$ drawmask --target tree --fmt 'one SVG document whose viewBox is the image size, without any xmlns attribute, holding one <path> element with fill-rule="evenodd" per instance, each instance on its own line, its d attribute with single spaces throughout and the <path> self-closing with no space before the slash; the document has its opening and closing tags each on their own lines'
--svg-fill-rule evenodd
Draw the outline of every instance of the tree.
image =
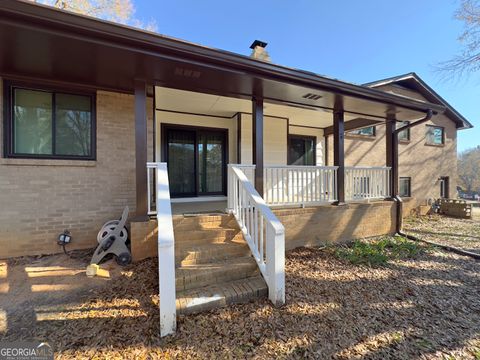
<svg viewBox="0 0 480 360">
<path fill-rule="evenodd" d="M 458 39 L 463 45 L 463 49 L 461 53 L 446 61 L 439 64 L 438 70 L 446 75 L 456 75 L 461 76 L 467 73 L 475 72 L 480 70 L 480 0 L 462 0 L 459 8 L 455 13 L 454 17 L 458 20 L 464 22 L 464 30 Z"/>
<path fill-rule="evenodd" d="M 459 154 L 458 161 L 458 174 L 460 182 L 460 186 L 466 191 L 469 192 L 475 191 L 476 192 L 480 192 L 480 145 L 475 148 L 469 149 Z"/>
<path fill-rule="evenodd" d="M 154 21 L 144 22 L 139 19 L 135 18 L 135 10 L 131 0 L 31 0 L 31 1 L 40 3 L 58 8 L 64 10 L 95 17 L 136 27 L 151 31 L 155 31 L 158 30 Z"/>
</svg>

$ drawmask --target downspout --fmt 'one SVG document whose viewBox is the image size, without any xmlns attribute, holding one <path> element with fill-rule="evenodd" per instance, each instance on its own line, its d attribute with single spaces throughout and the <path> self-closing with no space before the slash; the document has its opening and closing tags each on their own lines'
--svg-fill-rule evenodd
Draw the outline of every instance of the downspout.
<svg viewBox="0 0 480 360">
<path fill-rule="evenodd" d="M 394 130 L 393 135 L 395 137 L 395 141 L 392 142 L 392 146 L 396 147 L 393 152 L 397 157 L 396 161 L 398 162 L 398 133 L 405 130 L 409 129 L 426 122 L 430 120 L 434 113 L 430 108 L 425 117 L 418 120 L 409 124 Z M 396 228 L 396 233 L 402 236 L 408 236 L 402 232 L 403 218 L 403 202 L 398 194 L 394 194 L 393 199 L 396 203 L 396 211 L 397 215 Z M 399 176 L 396 173 L 395 176 Z"/>
<path fill-rule="evenodd" d="M 428 241 L 418 238 L 412 235 L 407 234 L 402 231 L 403 219 L 403 202 L 401 198 L 398 194 L 394 194 L 393 199 L 396 204 L 397 221 L 396 222 L 396 234 L 411 240 L 423 242 L 443 249 L 449 251 L 465 256 L 469 256 L 476 259 L 480 259 L 480 254 L 478 254 L 461 249 Z M 396 141 L 393 141 L 392 144 L 397 147 L 394 152 L 397 156 L 397 160 L 398 162 L 398 133 L 402 131 L 406 130 L 426 122 L 431 119 L 433 115 L 433 111 L 429 109 L 425 117 L 395 130 L 392 135 L 396 137 Z"/>
</svg>

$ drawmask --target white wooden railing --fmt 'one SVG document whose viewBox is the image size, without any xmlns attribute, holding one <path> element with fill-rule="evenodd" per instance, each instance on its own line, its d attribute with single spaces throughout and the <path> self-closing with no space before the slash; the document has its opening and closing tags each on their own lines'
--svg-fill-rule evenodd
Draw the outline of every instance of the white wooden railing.
<svg viewBox="0 0 480 360">
<path fill-rule="evenodd" d="M 235 165 L 229 165 L 228 170 L 228 204 L 229 210 L 234 216 L 245 238 L 263 276 L 267 284 L 269 292 L 269 299 L 276 305 L 281 305 L 285 303 L 285 231 L 283 226 L 267 205 L 264 200 L 258 193 L 241 168 Z"/>
<path fill-rule="evenodd" d="M 240 169 L 245 175 L 249 181 L 253 184 L 254 184 L 255 173 L 256 165 L 246 164 L 234 164 L 232 165 Z"/>
<path fill-rule="evenodd" d="M 148 209 L 151 210 L 150 197 L 150 179 L 153 178 L 153 173 L 155 173 L 155 197 L 157 225 L 158 257 L 159 286 L 160 333 L 161 337 L 174 333 L 176 329 L 176 304 L 175 271 L 174 236 L 169 187 L 168 172 L 166 163 L 147 163 L 148 179 L 149 186 L 148 187 L 149 194 Z"/>
<path fill-rule="evenodd" d="M 336 180 L 338 167 L 330 166 L 266 166 L 264 170 L 264 198 L 267 204 L 271 206 L 290 205 L 299 205 L 329 203 L 333 202 L 337 200 Z"/>
<path fill-rule="evenodd" d="M 391 193 L 390 186 L 390 175 L 391 167 L 345 167 L 345 197 L 346 201 L 377 199 L 383 199 L 389 197 Z"/>
</svg>

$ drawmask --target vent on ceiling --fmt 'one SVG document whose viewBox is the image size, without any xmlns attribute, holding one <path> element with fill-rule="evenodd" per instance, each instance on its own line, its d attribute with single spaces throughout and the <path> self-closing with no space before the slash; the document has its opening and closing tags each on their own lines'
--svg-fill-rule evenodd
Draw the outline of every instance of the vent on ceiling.
<svg viewBox="0 0 480 360">
<path fill-rule="evenodd" d="M 180 76 L 199 79 L 198 78 L 200 77 L 201 73 L 200 71 L 189 69 L 177 67 L 175 69 L 175 75 Z"/>
<path fill-rule="evenodd" d="M 303 95 L 303 98 L 313 100 L 317 100 L 321 98 L 323 96 L 316 94 L 310 93 L 306 93 L 308 94 Z"/>
</svg>

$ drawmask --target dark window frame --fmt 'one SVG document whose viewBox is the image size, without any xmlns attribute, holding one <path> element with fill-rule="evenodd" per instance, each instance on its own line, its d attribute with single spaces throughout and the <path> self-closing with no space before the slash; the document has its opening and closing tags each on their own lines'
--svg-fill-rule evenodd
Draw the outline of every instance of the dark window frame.
<svg viewBox="0 0 480 360">
<path fill-rule="evenodd" d="M 448 176 L 441 176 L 440 178 L 439 176 L 440 186 L 440 198 L 444 199 L 448 199 L 449 198 L 450 190 L 450 177 Z M 443 182 L 443 186 L 442 188 L 442 184 Z"/>
<path fill-rule="evenodd" d="M 410 131 L 411 129 L 409 128 L 407 129 L 402 131 L 398 133 L 398 138 L 399 142 L 410 142 L 411 138 L 410 139 L 411 134 Z M 410 124 L 412 122 L 408 121 L 404 121 L 400 123 L 403 124 L 400 126 L 405 126 Z M 407 133 L 406 134 L 406 138 L 400 138 L 400 134 L 403 132 Z"/>
<path fill-rule="evenodd" d="M 425 144 L 431 146 L 437 146 L 441 147 L 445 145 L 445 127 L 436 125 L 427 124 L 426 127 L 427 131 L 425 135 Z M 439 144 L 431 142 L 428 141 L 428 134 L 429 128 L 438 128 L 442 130 L 442 140 L 441 144 Z"/>
<path fill-rule="evenodd" d="M 357 129 L 350 130 L 346 132 L 346 135 L 353 137 L 373 138 L 376 137 L 376 127 L 375 125 L 371 125 L 371 126 L 364 127 Z M 366 134 L 356 133 L 356 131 L 360 131 L 368 128 L 372 128 L 372 134 Z"/>
<path fill-rule="evenodd" d="M 412 184 L 411 177 L 399 177 L 399 195 L 402 197 L 408 198 L 411 197 L 411 190 Z M 404 195 L 400 194 L 400 183 L 402 179 L 404 179 L 408 180 L 408 195 Z"/>
<path fill-rule="evenodd" d="M 58 86 L 52 87 L 53 86 L 34 84 L 25 82 L 4 80 L 4 87 L 4 150 L 3 154 L 4 158 L 59 160 L 66 160 L 95 161 L 97 156 L 96 152 L 97 148 L 96 143 L 97 138 L 96 133 L 96 93 L 93 91 L 80 90 Z M 52 154 L 23 154 L 15 153 L 14 148 L 14 120 L 13 116 L 14 98 L 14 89 L 28 90 L 52 93 Z M 60 155 L 54 154 L 55 150 L 56 136 L 56 127 L 55 94 L 76 95 L 90 97 L 91 126 L 90 133 L 90 155 Z"/>
<path fill-rule="evenodd" d="M 304 140 L 308 140 L 313 141 L 314 146 L 313 147 L 313 165 L 301 165 L 304 166 L 316 166 L 317 164 L 317 155 L 316 151 L 317 141 L 317 136 L 300 135 L 288 133 L 287 152 L 287 165 L 291 165 L 292 164 L 292 160 L 290 154 L 290 150 L 291 142 L 292 138 Z"/>
<path fill-rule="evenodd" d="M 161 135 L 162 139 L 161 152 L 161 158 L 163 162 L 169 163 L 168 154 L 168 130 L 182 130 L 195 132 L 195 162 L 194 166 L 195 178 L 195 192 L 186 194 L 172 194 L 171 198 L 179 198 L 200 197 L 222 195 L 227 195 L 227 182 L 229 158 L 229 128 L 224 128 L 210 127 L 170 123 L 161 123 Z M 197 159 L 198 157 L 198 145 L 197 147 L 198 132 L 207 131 L 222 132 L 224 136 L 224 147 L 222 155 L 224 165 L 222 171 L 222 175 L 223 179 L 222 184 L 222 191 L 216 192 L 210 192 L 200 193 L 199 189 L 200 187 L 200 183 Z"/>
</svg>

